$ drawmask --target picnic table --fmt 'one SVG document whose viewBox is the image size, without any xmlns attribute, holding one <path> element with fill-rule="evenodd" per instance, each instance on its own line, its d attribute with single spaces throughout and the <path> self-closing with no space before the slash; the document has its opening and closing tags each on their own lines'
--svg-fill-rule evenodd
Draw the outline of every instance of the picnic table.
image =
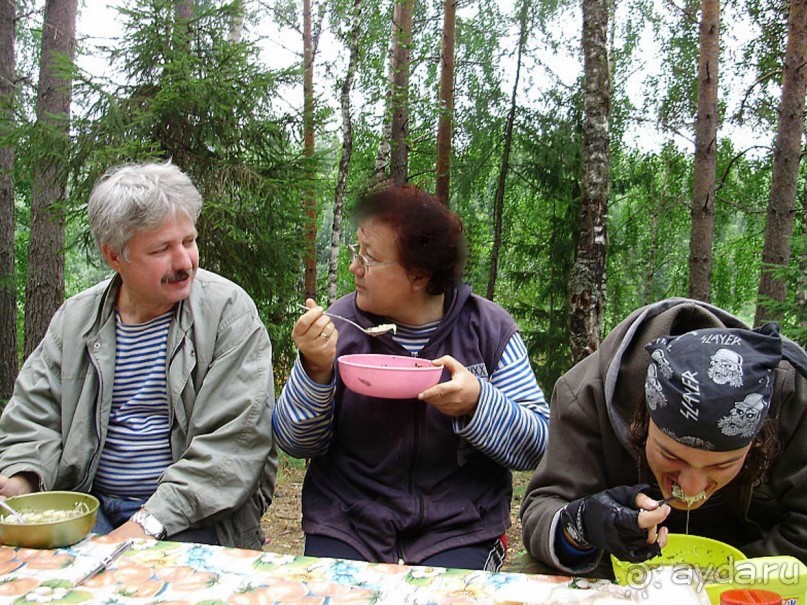
<svg viewBox="0 0 807 605">
<path fill-rule="evenodd" d="M 48 550 L 0 546 L 0 603 L 142 603 L 218 605 L 289 603 L 330 605 L 339 603 L 444 604 L 583 603 L 628 603 L 635 595 L 606 581 L 588 581 L 566 577 L 486 572 L 444 568 L 373 563 L 289 555 L 200 544 L 142 540 L 136 542 L 104 571 L 77 587 L 72 585 L 117 546 L 106 536 L 92 536 L 73 546 Z"/>
</svg>

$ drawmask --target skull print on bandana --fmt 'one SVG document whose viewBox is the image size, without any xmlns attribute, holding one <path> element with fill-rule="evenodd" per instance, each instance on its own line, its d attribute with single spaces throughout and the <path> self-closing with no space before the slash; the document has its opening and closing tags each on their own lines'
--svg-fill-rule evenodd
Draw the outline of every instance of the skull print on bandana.
<svg viewBox="0 0 807 605">
<path fill-rule="evenodd" d="M 737 353 L 729 349 L 718 349 L 710 359 L 710 366 L 708 372 L 708 376 L 717 384 L 730 384 L 731 386 L 738 387 L 742 386 L 743 381 L 742 368 L 742 357 Z"/>
<path fill-rule="evenodd" d="M 651 358 L 645 382 L 646 405 L 655 424 L 666 434 L 683 444 L 702 443 L 702 450 L 729 451 L 745 447 L 753 440 L 767 415 L 773 386 L 773 370 L 782 358 L 782 345 L 776 324 L 769 324 L 755 330 L 721 328 L 697 330 L 677 336 L 667 336 L 651 342 L 646 348 Z"/>
<path fill-rule="evenodd" d="M 757 393 L 753 393 L 746 396 L 744 400 L 740 402 L 736 402 L 734 407 L 727 416 L 725 416 L 718 421 L 718 426 L 724 434 L 729 436 L 740 435 L 744 437 L 753 437 L 756 432 L 756 428 L 760 423 L 762 416 L 767 410 L 769 402 L 765 401 L 762 395 Z"/>
</svg>

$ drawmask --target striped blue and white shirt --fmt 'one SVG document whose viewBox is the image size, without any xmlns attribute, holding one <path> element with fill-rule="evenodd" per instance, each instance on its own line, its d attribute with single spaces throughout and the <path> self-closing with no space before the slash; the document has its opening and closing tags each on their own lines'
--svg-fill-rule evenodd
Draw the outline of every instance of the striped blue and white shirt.
<svg viewBox="0 0 807 605">
<path fill-rule="evenodd" d="M 112 402 L 107 435 L 93 487 L 101 494 L 136 498 L 149 497 L 156 489 L 158 479 L 167 466 L 173 462 L 170 444 L 170 422 L 166 382 L 166 356 L 168 331 L 174 312 L 169 312 L 143 324 L 131 325 L 124 324 L 116 312 L 116 360 Z"/>
<path fill-rule="evenodd" d="M 481 390 L 477 407 L 473 415 L 453 418 L 453 427 L 456 434 L 498 463 L 515 470 L 531 470 L 535 468 L 546 447 L 548 430 L 549 408 L 532 370 L 525 345 L 519 333 L 515 333 L 508 342 L 498 365 L 488 381 L 480 380 Z M 278 401 L 273 418 L 274 432 L 282 449 L 296 457 L 302 458 L 318 456 L 327 450 L 333 431 L 333 413 L 336 384 L 334 380 L 326 386 L 315 382 L 306 374 L 298 357 Z M 412 327 L 399 324 L 397 334 L 392 337 L 412 355 L 418 354 L 438 327 L 439 321 L 424 326 Z"/>
</svg>

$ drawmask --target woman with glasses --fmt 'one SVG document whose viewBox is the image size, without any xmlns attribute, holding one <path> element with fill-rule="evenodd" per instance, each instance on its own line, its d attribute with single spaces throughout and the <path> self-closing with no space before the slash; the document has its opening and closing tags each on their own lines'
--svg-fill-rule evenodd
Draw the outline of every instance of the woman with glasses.
<svg viewBox="0 0 807 605">
<path fill-rule="evenodd" d="M 429 194 L 412 185 L 387 187 L 361 199 L 354 212 L 358 238 L 350 268 L 356 291 L 336 301 L 330 311 L 368 327 L 386 323 L 396 323 L 398 331 L 374 338 L 346 324 L 339 331 L 312 299 L 305 302 L 310 309 L 298 319 L 291 333 L 300 353 L 277 405 L 273 425 L 280 446 L 292 456 L 311 459 L 303 487 L 303 528 L 306 535 L 305 554 L 368 561 L 494 570 L 500 568 L 506 546 L 501 538 L 510 524 L 511 469 L 534 469 L 546 446 L 548 407 L 533 374 L 523 342 L 513 319 L 501 307 L 475 294 L 460 281 L 464 267 L 464 239 L 460 219 Z M 445 368 L 442 382 L 410 400 L 382 400 L 356 394 L 344 388 L 334 367 L 337 356 L 359 353 L 411 355 L 433 360 Z"/>
</svg>

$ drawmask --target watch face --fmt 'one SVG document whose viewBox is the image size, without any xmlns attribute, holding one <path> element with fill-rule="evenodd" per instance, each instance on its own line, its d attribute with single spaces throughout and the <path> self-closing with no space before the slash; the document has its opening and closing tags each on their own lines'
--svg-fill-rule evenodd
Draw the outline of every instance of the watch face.
<svg viewBox="0 0 807 605">
<path fill-rule="evenodd" d="M 131 519 L 142 527 L 145 533 L 151 537 L 160 538 L 164 536 L 165 530 L 163 526 L 153 515 L 141 510 L 134 514 Z"/>
</svg>

